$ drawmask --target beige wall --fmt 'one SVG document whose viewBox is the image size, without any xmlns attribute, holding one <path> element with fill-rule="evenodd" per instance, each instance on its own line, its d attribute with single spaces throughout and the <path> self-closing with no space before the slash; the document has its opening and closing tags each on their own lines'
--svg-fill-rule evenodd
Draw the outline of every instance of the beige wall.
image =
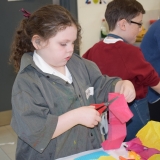
<svg viewBox="0 0 160 160">
<path fill-rule="evenodd" d="M 10 110 L 6 111 L 0 112 L 0 126 L 2 126 L 10 124 L 12 112 L 13 111 Z"/>
<path fill-rule="evenodd" d="M 92 3 L 90 4 L 86 4 L 85 1 L 79 0 L 77 1 L 78 5 L 78 18 L 80 23 L 82 27 L 82 43 L 80 47 L 80 54 L 82 55 L 94 44 L 100 40 L 100 33 L 101 21 L 103 17 L 104 19 L 104 14 L 106 6 L 107 5 L 103 3 L 101 4 L 96 4 Z M 138 0 L 143 6 L 144 8 L 147 12 L 144 16 L 143 20 L 144 26 L 147 29 L 149 26 L 149 20 L 152 19 L 158 19 L 160 15 L 160 0 Z M 109 2 L 111 0 L 106 0 L 106 2 Z M 93 1 L 91 0 L 90 0 L 91 2 Z"/>
</svg>

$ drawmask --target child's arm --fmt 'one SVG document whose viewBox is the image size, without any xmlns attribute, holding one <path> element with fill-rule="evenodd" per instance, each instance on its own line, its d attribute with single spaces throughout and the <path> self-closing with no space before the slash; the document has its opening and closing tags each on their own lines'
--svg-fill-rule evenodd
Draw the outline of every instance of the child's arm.
<svg viewBox="0 0 160 160">
<path fill-rule="evenodd" d="M 56 129 L 52 137 L 53 138 L 55 138 L 68 130 L 73 127 L 79 124 L 84 125 L 84 126 L 92 128 L 96 126 L 101 120 L 101 118 L 99 112 L 94 109 L 96 107 L 92 106 L 84 106 L 77 109 L 72 110 L 58 117 L 58 121 Z M 133 85 L 130 81 L 126 80 L 120 80 L 116 83 L 115 88 L 115 92 L 119 92 L 118 93 L 124 94 L 125 98 L 126 98 L 127 102 L 130 102 L 134 100 L 136 93 L 135 95 L 135 90 Z"/>
<path fill-rule="evenodd" d="M 131 102 L 135 99 L 136 95 L 134 87 L 132 83 L 128 80 L 121 80 L 117 82 L 115 86 L 115 92 L 117 92 L 123 94 L 124 94 L 125 98 L 127 102 Z"/>
<path fill-rule="evenodd" d="M 99 113 L 95 108 L 94 106 L 85 106 L 78 108 L 65 113 L 62 115 L 58 117 L 58 121 L 56 129 L 52 137 L 53 138 L 55 138 L 68 130 L 73 127 L 79 124 L 83 125 L 87 127 L 92 128 L 96 126 L 101 120 L 100 114 Z"/>
<path fill-rule="evenodd" d="M 91 84 L 93 85 L 95 90 L 94 91 L 94 96 L 96 100 L 96 103 L 103 102 L 107 100 L 108 98 L 108 93 L 113 92 L 118 92 L 116 93 L 124 94 L 125 97 L 127 102 L 130 102 L 134 100 L 136 95 L 134 87 L 132 83 L 128 80 L 122 80 L 118 77 L 110 77 L 106 75 L 102 75 L 99 69 L 96 64 L 92 62 L 85 59 L 83 59 L 85 63 L 85 65 L 89 75 Z M 106 95 L 105 97 L 103 96 Z"/>
</svg>

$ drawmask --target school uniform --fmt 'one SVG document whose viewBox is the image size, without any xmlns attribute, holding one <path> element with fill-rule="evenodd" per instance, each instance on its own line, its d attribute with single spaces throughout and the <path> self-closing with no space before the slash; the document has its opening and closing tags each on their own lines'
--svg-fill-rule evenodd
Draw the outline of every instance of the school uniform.
<svg viewBox="0 0 160 160">
<path fill-rule="evenodd" d="M 93 103 L 99 103 L 107 101 L 109 92 L 114 92 L 115 85 L 121 78 L 113 77 L 103 76 L 96 65 L 94 63 L 84 59 L 75 54 L 70 59 L 66 66 L 72 78 L 68 78 L 72 81 L 70 83 L 56 75 L 44 72 L 37 66 L 33 60 L 33 53 L 25 53 L 22 58 L 20 69 L 15 80 L 12 91 L 12 109 L 13 113 L 11 125 L 18 136 L 18 139 L 16 155 L 16 160 L 51 160 L 67 156 L 88 150 L 100 148 L 101 147 L 102 137 L 99 130 L 99 126 L 92 128 L 88 128 L 82 125 L 77 125 L 54 139 L 51 139 L 56 128 L 59 116 L 69 111 L 82 106 L 87 106 Z M 86 90 L 92 87 L 94 87 L 94 94 L 91 93 L 86 95 Z"/>
</svg>

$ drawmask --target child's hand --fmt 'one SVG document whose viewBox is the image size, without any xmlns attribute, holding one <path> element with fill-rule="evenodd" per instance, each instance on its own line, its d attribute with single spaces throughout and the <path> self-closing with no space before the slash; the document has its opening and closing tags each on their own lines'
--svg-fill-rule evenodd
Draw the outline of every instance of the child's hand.
<svg viewBox="0 0 160 160">
<path fill-rule="evenodd" d="M 78 110 L 76 111 L 77 113 L 76 115 L 78 119 L 78 123 L 84 125 L 84 126 L 92 128 L 96 126 L 101 120 L 101 118 L 99 113 L 96 109 L 95 111 L 95 106 L 84 106 L 79 108 L 75 110 Z"/>
<path fill-rule="evenodd" d="M 128 80 L 120 80 L 122 81 L 118 81 L 116 84 L 115 88 L 115 92 L 117 92 L 121 94 L 124 94 L 124 96 L 126 100 L 128 103 L 133 101 L 135 99 L 136 95 L 135 89 L 132 83 Z"/>
<path fill-rule="evenodd" d="M 72 110 L 65 113 L 58 117 L 58 121 L 56 129 L 52 137 L 52 139 L 56 137 L 57 137 L 71 128 L 79 124 L 84 125 L 84 126 L 92 128 L 96 126 L 101 120 L 100 114 L 99 113 L 95 108 L 95 106 L 82 106 L 82 107 L 75 109 Z"/>
</svg>

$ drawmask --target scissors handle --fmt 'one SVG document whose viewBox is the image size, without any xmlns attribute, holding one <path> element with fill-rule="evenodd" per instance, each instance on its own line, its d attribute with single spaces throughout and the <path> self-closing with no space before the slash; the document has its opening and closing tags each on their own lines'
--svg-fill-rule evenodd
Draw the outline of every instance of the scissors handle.
<svg viewBox="0 0 160 160">
<path fill-rule="evenodd" d="M 116 100 L 119 96 L 116 96 L 116 97 L 105 103 L 95 104 L 90 104 L 96 107 L 94 108 L 101 114 L 105 111 L 110 104 Z"/>
<path fill-rule="evenodd" d="M 107 106 L 103 106 L 103 107 L 98 110 L 97 110 L 100 114 L 100 115 L 105 111 L 107 110 Z"/>
<path fill-rule="evenodd" d="M 101 115 L 107 108 L 107 106 L 105 106 L 105 103 L 102 103 L 98 104 L 90 104 L 96 107 L 95 108 Z"/>
<path fill-rule="evenodd" d="M 98 104 L 92 104 L 90 105 L 95 106 L 96 111 L 97 110 L 103 107 L 104 105 L 105 107 L 105 103 L 102 103 Z"/>
</svg>

